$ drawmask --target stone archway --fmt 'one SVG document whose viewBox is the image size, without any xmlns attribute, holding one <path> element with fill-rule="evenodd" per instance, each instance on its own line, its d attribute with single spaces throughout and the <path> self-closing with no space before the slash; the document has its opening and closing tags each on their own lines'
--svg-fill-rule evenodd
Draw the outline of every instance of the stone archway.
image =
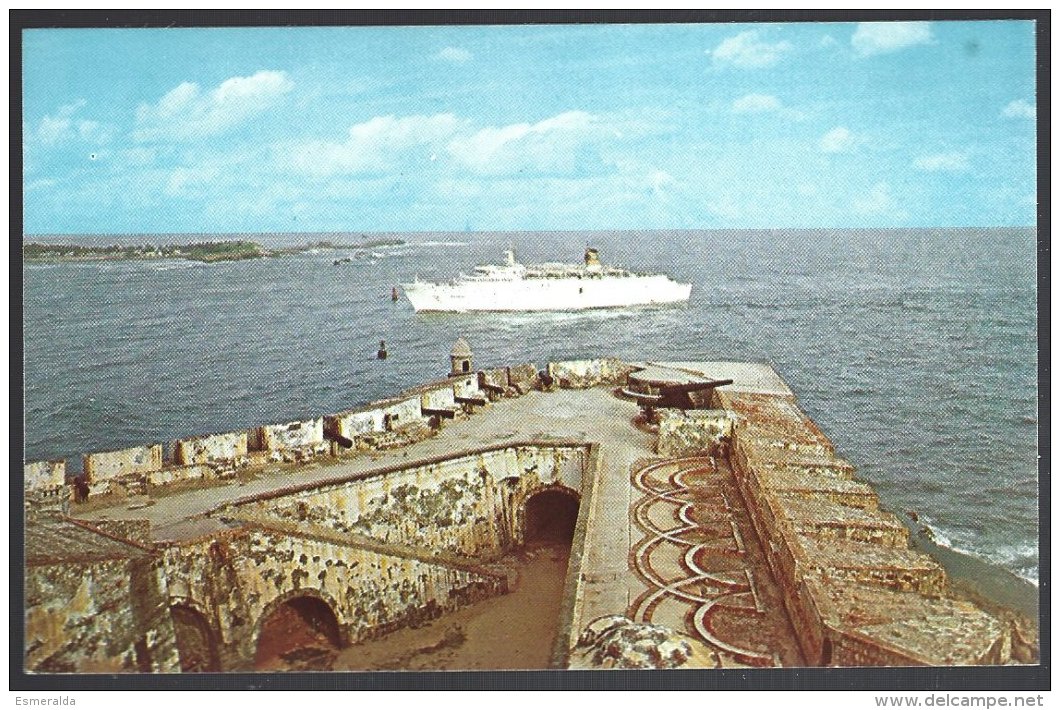
<svg viewBox="0 0 1060 710">
<path fill-rule="evenodd" d="M 220 672 L 221 667 L 216 635 L 213 628 L 203 613 L 188 603 L 178 602 L 170 607 L 182 672 Z"/>
<path fill-rule="evenodd" d="M 557 543 L 570 545 L 573 541 L 579 510 L 579 496 L 565 487 L 552 487 L 536 492 L 527 499 L 524 508 L 524 532 L 523 539 L 525 544 L 540 543 Z"/>
<path fill-rule="evenodd" d="M 262 670 L 280 669 L 286 667 L 303 670 L 326 670 L 335 654 L 343 645 L 343 632 L 333 605 L 311 590 L 299 590 L 276 600 L 265 610 L 258 624 L 255 642 L 255 667 Z"/>
</svg>

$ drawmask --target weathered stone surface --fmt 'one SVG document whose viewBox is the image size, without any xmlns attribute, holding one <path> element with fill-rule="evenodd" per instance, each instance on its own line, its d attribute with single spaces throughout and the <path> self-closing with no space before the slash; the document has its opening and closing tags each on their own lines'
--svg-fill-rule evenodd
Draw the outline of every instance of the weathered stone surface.
<svg viewBox="0 0 1060 710">
<path fill-rule="evenodd" d="M 852 480 L 853 468 L 834 455 L 834 446 L 795 404 L 792 396 L 718 390 L 719 401 L 737 416 L 731 462 L 759 537 L 768 543 L 767 559 L 784 593 L 784 602 L 808 661 L 820 665 L 939 665 L 1003 663 L 1010 661 L 1012 645 L 1007 625 L 972 604 L 948 597 L 943 570 L 936 562 L 908 549 L 908 530 L 893 515 L 879 509 L 874 494 Z"/>
<path fill-rule="evenodd" d="M 689 636 L 664 626 L 635 622 L 625 617 L 616 615 L 595 619 L 585 628 L 571 654 L 569 666 L 572 670 L 633 669 L 669 669 L 718 668 L 720 664 L 717 655 L 701 642 Z"/>
<path fill-rule="evenodd" d="M 538 376 L 538 371 L 536 367 L 533 363 L 528 363 L 509 367 L 508 370 L 508 384 L 519 394 L 525 394 L 536 387 Z"/>
<path fill-rule="evenodd" d="M 148 547 L 151 543 L 151 526 L 149 520 L 129 519 L 127 520 L 100 520 L 92 522 L 91 527 L 102 533 L 136 543 Z"/>
<path fill-rule="evenodd" d="M 807 577 L 807 587 L 818 608 L 832 648 L 828 665 L 844 666 L 915 665 L 991 665 L 1010 661 L 1011 641 L 1008 628 L 997 619 L 968 602 L 864 585 L 830 583 L 818 574 Z"/>
<path fill-rule="evenodd" d="M 452 384 L 447 383 L 444 385 L 438 386 L 424 391 L 420 394 L 421 404 L 421 409 L 433 409 L 438 410 L 451 409 L 449 410 L 458 409 Z"/>
<path fill-rule="evenodd" d="M 635 370 L 635 367 L 614 358 L 601 358 L 603 359 L 580 360 L 553 362 L 548 364 L 548 374 L 563 388 L 581 389 L 593 387 L 600 385 L 614 385 L 625 384 L 627 375 Z"/>
<path fill-rule="evenodd" d="M 174 463 L 179 466 L 190 466 L 196 464 L 220 464 L 236 465 L 237 461 L 244 460 L 248 452 L 248 434 L 244 431 L 239 431 L 178 440 L 174 442 L 173 451 Z"/>
<path fill-rule="evenodd" d="M 586 451 L 584 446 L 543 445 L 502 447 L 341 482 L 329 483 L 287 494 L 271 494 L 246 501 L 233 509 L 244 509 L 290 521 L 299 521 L 324 526 L 335 531 L 362 534 L 385 543 L 396 543 L 434 550 L 447 550 L 471 556 L 493 556 L 508 548 L 522 544 L 524 531 L 523 508 L 527 497 L 544 488 L 559 485 L 577 493 L 581 490 Z"/>
<path fill-rule="evenodd" d="M 274 448 L 267 451 L 267 460 L 275 463 L 305 463 L 315 459 L 330 456 L 332 452 L 332 448 L 329 442 L 324 441 L 298 446 L 288 446 L 281 448 Z"/>
<path fill-rule="evenodd" d="M 709 667 L 718 660 L 665 629 L 635 628 L 626 617 L 606 617 L 583 629 L 576 620 L 626 612 L 641 583 L 630 571 L 630 493 L 624 476 L 636 459 L 653 454 L 649 437 L 628 425 L 635 406 L 600 391 L 534 393 L 520 400 L 498 401 L 489 412 L 509 410 L 502 418 L 457 421 L 424 447 L 431 458 L 404 465 L 400 452 L 363 458 L 385 461 L 377 467 L 354 460 L 290 469 L 269 468 L 251 482 L 259 494 L 238 499 L 236 492 L 187 490 L 137 513 L 122 500 L 94 515 L 151 515 L 165 550 L 164 566 L 145 544 L 149 531 L 138 521 L 101 522 L 92 532 L 35 507 L 27 510 L 28 552 L 27 665 L 34 670 L 172 669 L 171 634 L 161 616 L 165 597 L 190 619 L 200 656 L 215 636 L 225 671 L 248 667 L 261 621 L 288 598 L 316 595 L 335 611 L 346 640 L 367 638 L 427 619 L 505 588 L 506 580 L 482 562 L 524 543 L 527 501 L 539 492 L 559 489 L 576 496 L 592 480 L 578 528 L 586 554 L 572 559 L 567 632 L 586 631 L 571 657 L 572 667 Z M 731 467 L 734 489 L 720 501 L 706 496 L 705 532 L 718 524 L 709 505 L 740 507 L 761 543 L 762 571 L 781 587 L 748 602 L 784 604 L 809 664 L 845 665 L 1000 663 L 1035 659 L 1033 628 L 1022 629 L 952 595 L 939 564 L 907 548 L 907 532 L 866 487 L 784 387 L 765 386 L 760 366 L 752 385 L 721 388 L 715 394 L 727 413 L 695 412 L 661 424 L 657 450 L 673 457 L 715 450 Z M 329 430 L 346 432 L 359 450 L 399 447 L 430 433 L 420 409 L 424 401 L 456 410 L 453 395 L 469 382 L 437 382 L 367 408 L 327 417 Z M 91 493 L 124 492 L 234 475 L 234 469 L 200 464 L 162 468 L 160 447 L 92 454 Z M 259 465 L 335 455 L 321 419 L 262 428 L 247 457 Z M 593 387 L 621 377 L 622 363 L 594 360 L 550 365 L 565 387 Z M 510 391 L 527 392 L 538 380 L 533 364 L 507 370 Z M 184 515 L 161 511 L 175 499 L 199 508 Z M 193 458 L 224 450 L 218 440 L 186 454 Z M 288 474 L 304 474 L 307 483 L 294 484 Z M 594 440 L 611 454 L 596 458 Z M 520 430 L 534 437 L 528 441 L 513 439 Z M 36 481 L 56 473 L 35 471 Z"/>
<path fill-rule="evenodd" d="M 365 436 L 398 431 L 406 428 L 421 426 L 424 422 L 420 407 L 420 398 L 416 396 L 378 402 L 368 407 L 324 417 L 325 430 L 349 439 L 356 443 Z"/>
<path fill-rule="evenodd" d="M 53 494 L 65 487 L 65 481 L 66 463 L 65 459 L 28 463 L 24 466 L 24 486 L 27 494 Z"/>
<path fill-rule="evenodd" d="M 268 425 L 257 428 L 257 442 L 259 450 L 272 451 L 279 451 L 287 449 L 299 449 L 324 443 L 322 417 L 309 420 L 289 422 L 284 424 Z"/>
<path fill-rule="evenodd" d="M 209 466 L 201 464 L 174 466 L 166 467 L 157 471 L 152 471 L 146 474 L 148 485 L 153 488 L 165 487 L 177 484 L 196 482 L 209 479 L 214 477 L 215 470 Z M 221 462 L 215 461 L 213 461 L 215 467 Z"/>
<path fill-rule="evenodd" d="M 457 377 L 452 378 L 451 382 L 455 396 L 466 397 L 482 397 L 484 394 L 479 387 L 479 382 L 477 372 L 470 375 Z"/>
<path fill-rule="evenodd" d="M 199 610 L 206 619 L 218 619 L 221 625 L 214 629 L 224 670 L 239 670 L 252 666 L 259 630 L 265 617 L 282 602 L 302 595 L 322 599 L 336 615 L 345 643 L 371 638 L 403 626 L 426 621 L 471 602 L 506 591 L 506 577 L 470 567 L 457 567 L 440 562 L 403 555 L 398 547 L 386 552 L 359 547 L 322 528 L 319 537 L 289 529 L 272 529 L 266 520 L 217 537 L 167 546 L 164 557 L 170 597 L 174 602 Z"/>
<path fill-rule="evenodd" d="M 478 373 L 478 388 L 487 396 L 491 399 L 496 399 L 508 393 L 509 389 L 507 368 L 494 368 L 496 369 L 483 370 Z"/>
<path fill-rule="evenodd" d="M 165 577 L 155 555 L 141 546 L 63 519 L 39 520 L 26 533 L 25 613 L 26 633 L 25 668 L 31 672 L 179 672 L 173 628 L 169 618 Z"/>
<path fill-rule="evenodd" d="M 83 472 L 89 484 L 100 483 L 113 479 L 119 479 L 134 474 L 145 473 L 162 468 L 162 446 L 157 444 L 130 448 L 115 451 L 85 454 L 83 464 Z"/>
<path fill-rule="evenodd" d="M 732 436 L 734 421 L 733 417 L 726 410 L 692 410 L 685 412 L 674 409 L 656 410 L 659 423 L 657 450 L 660 455 L 677 457 L 681 456 L 717 453 L 723 442 Z"/>
</svg>

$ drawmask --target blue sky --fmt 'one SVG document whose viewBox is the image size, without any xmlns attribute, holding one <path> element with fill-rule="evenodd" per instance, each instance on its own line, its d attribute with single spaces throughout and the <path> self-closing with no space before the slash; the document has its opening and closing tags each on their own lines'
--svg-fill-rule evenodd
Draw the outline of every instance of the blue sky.
<svg viewBox="0 0 1060 710">
<path fill-rule="evenodd" d="M 25 233 L 578 229 L 1030 225 L 1035 223 L 1035 106 L 1033 22 L 961 22 L 461 27 L 26 30 L 23 35 Z"/>
</svg>

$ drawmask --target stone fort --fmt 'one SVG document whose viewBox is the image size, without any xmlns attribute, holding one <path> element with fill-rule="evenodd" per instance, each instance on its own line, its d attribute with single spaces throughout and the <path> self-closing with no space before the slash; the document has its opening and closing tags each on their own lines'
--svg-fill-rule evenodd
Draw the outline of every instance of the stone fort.
<svg viewBox="0 0 1060 710">
<path fill-rule="evenodd" d="M 470 346 L 461 340 L 452 350 L 449 376 L 382 401 L 315 418 L 85 455 L 77 476 L 60 460 L 25 464 L 25 670 L 40 673 L 251 671 L 277 614 L 295 611 L 334 649 L 346 648 L 507 593 L 513 580 L 499 560 L 558 527 L 571 546 L 550 669 L 963 665 L 1036 662 L 1036 634 L 955 591 L 940 563 L 911 547 L 909 530 L 837 454 L 833 444 L 799 407 L 795 396 L 769 365 L 726 362 L 625 362 L 609 358 L 474 370 Z"/>
</svg>

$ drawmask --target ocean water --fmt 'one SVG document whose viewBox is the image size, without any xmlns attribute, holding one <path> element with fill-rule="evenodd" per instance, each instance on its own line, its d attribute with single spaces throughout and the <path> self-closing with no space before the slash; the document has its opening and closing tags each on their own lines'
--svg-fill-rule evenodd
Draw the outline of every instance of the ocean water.
<svg viewBox="0 0 1060 710">
<path fill-rule="evenodd" d="M 608 355 L 632 359 L 768 361 L 794 389 L 801 405 L 895 512 L 916 511 L 947 545 L 985 558 L 1033 581 L 1038 573 L 1036 234 L 1030 229 L 956 230 L 895 230 L 408 234 L 405 245 L 372 249 L 376 256 L 335 267 L 343 251 L 209 265 L 178 261 L 44 264 L 24 268 L 25 435 L 27 460 L 67 457 L 75 470 L 83 453 L 341 411 L 445 374 L 450 344 L 461 334 L 470 340 L 478 366 Z M 695 285 L 687 306 L 569 314 L 414 314 L 408 301 L 390 302 L 390 288 L 414 277 L 445 279 L 478 263 L 497 262 L 509 244 L 523 261 L 578 260 L 587 244 L 599 248 L 603 261 L 643 271 L 662 271 Z M 264 244 L 303 243 L 318 236 L 249 235 Z M 387 340 L 390 358 L 379 362 L 374 356 L 379 340 Z M 328 235 L 335 242 L 360 240 L 357 235 Z"/>
</svg>

